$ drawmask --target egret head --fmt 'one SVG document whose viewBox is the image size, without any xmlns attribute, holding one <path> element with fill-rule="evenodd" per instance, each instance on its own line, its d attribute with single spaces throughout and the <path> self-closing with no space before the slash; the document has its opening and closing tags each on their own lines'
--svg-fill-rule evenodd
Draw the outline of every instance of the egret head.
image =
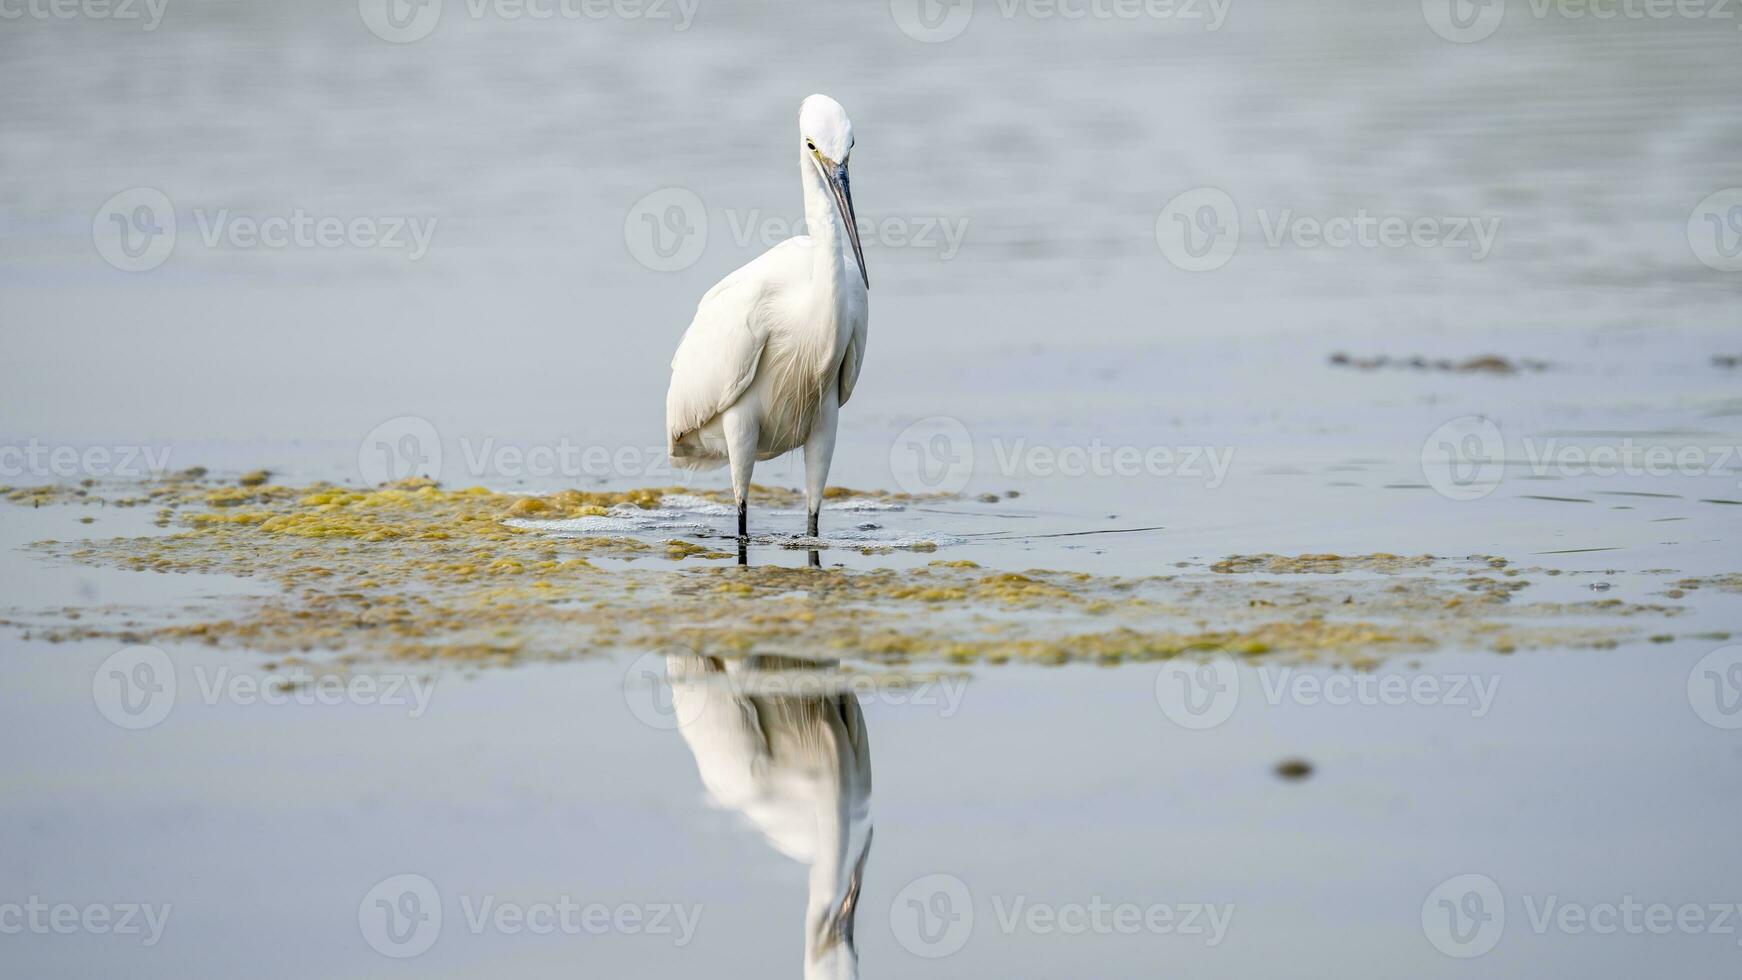
<svg viewBox="0 0 1742 980">
<path fill-rule="evenodd" d="M 857 980 L 859 959 L 855 936 L 855 920 L 866 860 L 870 851 L 872 831 L 868 828 L 858 855 L 846 877 L 837 883 L 837 890 L 824 905 L 816 905 L 814 894 L 812 908 L 807 912 L 805 954 L 805 980 Z"/>
<path fill-rule="evenodd" d="M 854 143 L 852 124 L 845 111 L 835 99 L 816 93 L 805 99 L 801 106 L 799 123 L 803 156 L 814 166 L 834 200 L 855 255 L 863 281 L 868 288 L 868 278 L 853 207 L 848 176 L 848 162 Z"/>
</svg>

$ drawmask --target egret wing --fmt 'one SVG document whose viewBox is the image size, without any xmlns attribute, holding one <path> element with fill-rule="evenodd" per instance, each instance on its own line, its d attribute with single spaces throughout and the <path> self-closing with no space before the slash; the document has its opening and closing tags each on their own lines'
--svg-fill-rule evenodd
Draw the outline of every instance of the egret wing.
<svg viewBox="0 0 1742 980">
<path fill-rule="evenodd" d="M 681 439 L 703 426 L 733 404 L 752 383 L 768 334 L 758 311 L 765 290 L 755 276 L 744 275 L 750 265 L 715 285 L 704 297 L 671 362 L 672 373 L 667 399 L 668 449 L 675 450 Z"/>
<path fill-rule="evenodd" d="M 838 382 L 839 405 L 845 405 L 850 397 L 859 375 L 865 349 L 866 333 L 865 325 L 862 321 L 855 330 L 842 360 Z"/>
</svg>

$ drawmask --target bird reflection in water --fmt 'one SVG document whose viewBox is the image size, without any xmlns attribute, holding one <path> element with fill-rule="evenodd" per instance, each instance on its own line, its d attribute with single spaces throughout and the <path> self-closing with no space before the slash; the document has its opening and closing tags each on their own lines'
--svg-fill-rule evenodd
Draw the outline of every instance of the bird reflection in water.
<svg viewBox="0 0 1742 980">
<path fill-rule="evenodd" d="M 804 976 L 809 980 L 858 977 L 858 956 L 854 935 L 854 919 L 872 836 L 870 813 L 871 769 L 868 738 L 858 700 L 843 684 L 836 665 L 769 656 L 727 661 L 720 658 L 685 655 L 668 657 L 667 670 L 681 733 L 692 752 L 711 804 L 743 815 L 777 851 L 810 867 L 804 928 Z"/>
<path fill-rule="evenodd" d="M 739 538 L 737 542 L 737 565 L 748 566 L 748 538 Z M 807 566 L 813 568 L 821 568 L 820 551 L 816 549 L 807 549 Z"/>
</svg>

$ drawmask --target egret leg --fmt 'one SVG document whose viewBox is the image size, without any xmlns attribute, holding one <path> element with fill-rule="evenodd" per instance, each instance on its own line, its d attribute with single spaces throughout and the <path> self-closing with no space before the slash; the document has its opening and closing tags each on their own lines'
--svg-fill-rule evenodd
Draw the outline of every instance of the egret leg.
<svg viewBox="0 0 1742 980">
<path fill-rule="evenodd" d="M 726 410 L 722 418 L 722 427 L 726 437 L 729 462 L 738 519 L 737 533 L 740 540 L 747 539 L 747 500 L 751 477 L 755 461 L 759 433 L 753 410 L 741 402 Z"/>
<path fill-rule="evenodd" d="M 819 514 L 835 445 L 838 416 L 837 382 L 831 380 L 821 397 L 819 407 L 805 444 L 807 519 L 807 534 L 813 538 L 819 536 Z"/>
</svg>

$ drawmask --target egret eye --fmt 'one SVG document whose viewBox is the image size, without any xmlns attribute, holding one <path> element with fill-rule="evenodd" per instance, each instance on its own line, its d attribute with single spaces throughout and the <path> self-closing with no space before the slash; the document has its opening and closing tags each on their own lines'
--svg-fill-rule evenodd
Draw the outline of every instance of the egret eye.
<svg viewBox="0 0 1742 980">
<path fill-rule="evenodd" d="M 807 146 L 810 150 L 815 151 L 816 149 L 815 145 L 813 141 L 807 140 Z"/>
</svg>

